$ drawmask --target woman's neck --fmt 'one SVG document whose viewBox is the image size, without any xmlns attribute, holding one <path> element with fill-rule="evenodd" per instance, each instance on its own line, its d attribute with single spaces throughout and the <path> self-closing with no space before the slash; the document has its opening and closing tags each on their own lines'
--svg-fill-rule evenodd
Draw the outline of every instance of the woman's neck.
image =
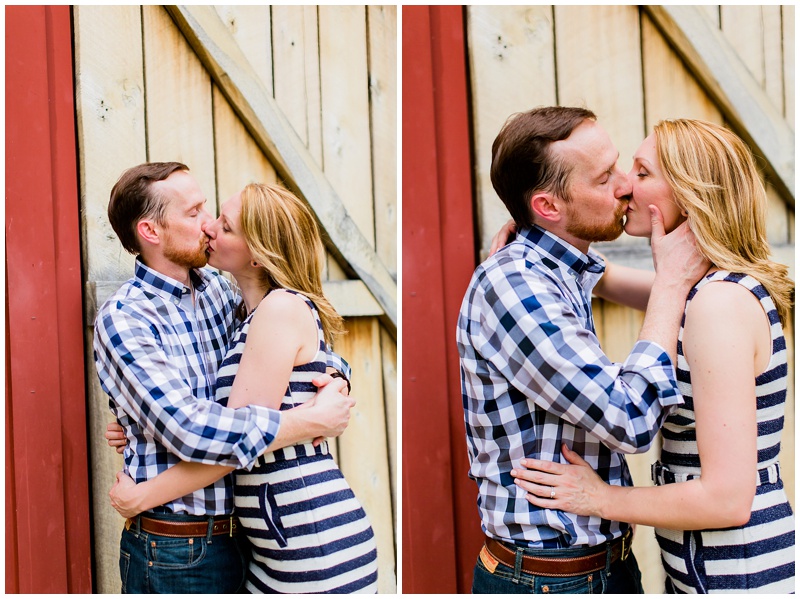
<svg viewBox="0 0 800 599">
<path fill-rule="evenodd" d="M 265 295 L 269 288 L 268 284 L 263 280 L 252 275 L 252 273 L 233 275 L 239 288 L 248 314 L 256 308 Z"/>
</svg>

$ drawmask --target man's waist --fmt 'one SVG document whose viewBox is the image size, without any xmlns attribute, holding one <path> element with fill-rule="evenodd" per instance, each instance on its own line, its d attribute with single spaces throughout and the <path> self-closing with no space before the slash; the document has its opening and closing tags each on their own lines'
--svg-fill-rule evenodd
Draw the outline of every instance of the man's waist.
<svg viewBox="0 0 800 599">
<path fill-rule="evenodd" d="M 495 561 L 515 570 L 519 564 L 522 572 L 533 575 L 565 577 L 587 574 L 607 567 L 618 559 L 626 560 L 631 550 L 632 532 L 629 528 L 622 536 L 596 546 L 583 546 L 566 549 L 544 549 L 522 548 L 510 543 L 487 537 L 481 556 L 484 563 Z"/>
</svg>

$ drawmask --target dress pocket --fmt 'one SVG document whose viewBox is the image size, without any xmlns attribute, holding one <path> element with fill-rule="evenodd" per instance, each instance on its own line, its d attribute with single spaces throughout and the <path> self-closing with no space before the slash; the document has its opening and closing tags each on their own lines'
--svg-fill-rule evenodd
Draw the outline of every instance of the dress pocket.
<svg viewBox="0 0 800 599">
<path fill-rule="evenodd" d="M 259 504 L 260 514 L 266 524 L 267 536 L 276 542 L 282 549 L 288 545 L 285 534 L 285 530 L 282 524 L 277 503 L 272 486 L 265 482 L 259 488 Z"/>
</svg>

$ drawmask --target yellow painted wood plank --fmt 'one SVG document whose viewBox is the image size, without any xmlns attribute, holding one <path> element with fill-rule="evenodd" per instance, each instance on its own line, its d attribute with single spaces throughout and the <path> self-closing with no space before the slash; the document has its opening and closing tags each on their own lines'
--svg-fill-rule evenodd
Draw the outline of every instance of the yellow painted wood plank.
<svg viewBox="0 0 800 599">
<path fill-rule="evenodd" d="M 271 18 L 269 5 L 218 5 L 214 8 L 238 44 L 256 74 L 269 93 L 273 94 L 273 84 L 272 67 L 273 63 L 270 22 Z"/>
<path fill-rule="evenodd" d="M 784 81 L 783 52 L 781 7 L 777 5 L 761 5 L 763 25 L 764 87 L 766 93 L 778 110 L 785 115 L 784 98 Z"/>
<path fill-rule="evenodd" d="M 794 205 L 794 134 L 779 110 L 774 106 L 725 36 L 698 7 L 670 5 L 645 5 L 644 9 L 667 38 L 730 123 L 733 129 L 749 143 L 756 153 L 763 157 L 770 177 L 787 203 Z"/>
<path fill-rule="evenodd" d="M 274 183 L 278 180 L 274 169 L 232 109 L 218 88 L 214 85 L 214 130 L 216 154 L 217 189 L 220 204 L 234 194 L 240 191 L 249 183 Z"/>
<path fill-rule="evenodd" d="M 552 6 L 468 6 L 467 11 L 467 31 L 475 155 L 474 173 L 481 259 L 487 256 L 492 237 L 509 218 L 509 213 L 494 191 L 490 180 L 491 146 L 507 118 L 515 113 L 532 109 L 537 106 L 556 104 L 555 62 L 552 17 Z"/>
<path fill-rule="evenodd" d="M 308 66 L 307 55 L 318 56 L 318 47 L 316 34 L 312 39 L 306 39 L 306 7 L 298 6 L 273 6 L 273 45 L 274 59 L 273 66 L 275 77 L 275 100 L 302 141 L 307 145 L 309 141 L 309 119 L 319 120 L 319 114 L 314 112 L 320 107 L 309 106 L 309 85 L 318 89 L 318 66 L 314 74 L 316 81 L 306 76 L 306 70 Z M 316 12 L 312 16 L 316 21 Z"/>
<path fill-rule="evenodd" d="M 386 425 L 388 437 L 388 446 L 390 473 L 391 494 L 394 520 L 395 534 L 397 531 L 397 492 L 398 470 L 397 453 L 398 431 L 398 405 L 397 382 L 397 348 L 395 340 L 385 329 L 381 328 L 381 350 L 383 370 L 383 385 L 386 415 Z"/>
<path fill-rule="evenodd" d="M 784 92 L 785 96 L 784 100 L 785 118 L 793 129 L 795 125 L 795 9 L 795 5 L 791 4 L 781 6 L 782 22 L 783 69 Z"/>
<path fill-rule="evenodd" d="M 753 5 L 721 5 L 721 31 L 759 86 L 763 89 L 765 85 L 764 21 L 761 6 Z"/>
<path fill-rule="evenodd" d="M 257 78 L 238 45 L 212 8 L 201 6 L 169 6 L 169 12 L 222 91 L 286 184 L 308 202 L 324 229 L 327 249 L 336 255 L 351 276 L 357 276 L 363 280 L 384 310 L 383 324 L 396 330 L 397 316 L 396 282 L 377 256 L 371 243 L 362 233 L 329 180 L 325 176 L 274 101 Z"/>
<path fill-rule="evenodd" d="M 353 394 L 357 399 L 348 428 L 338 440 L 340 468 L 367 513 L 374 531 L 378 548 L 379 572 L 379 593 L 396 593 L 395 554 L 390 475 L 386 419 L 383 391 L 383 363 L 381 355 L 380 327 L 376 318 L 355 318 L 347 320 L 346 324 L 349 334 L 337 341 L 335 349 L 349 362 L 353 370 Z"/>
<path fill-rule="evenodd" d="M 644 82 L 645 111 L 647 119 L 645 135 L 649 135 L 657 122 L 667 118 L 695 118 L 723 124 L 722 115 L 691 73 L 685 67 L 682 61 L 669 46 L 650 18 L 645 13 L 642 17 L 642 47 Z"/>
<path fill-rule="evenodd" d="M 766 228 L 767 238 L 770 244 L 781 245 L 789 243 L 788 207 L 777 191 L 768 181 L 766 185 L 767 197 L 766 220 Z"/>
<path fill-rule="evenodd" d="M 366 14 L 365 6 L 326 6 L 319 6 L 320 78 L 321 82 L 322 116 L 323 170 L 359 229 L 371 246 L 375 248 L 374 208 L 373 204 L 369 120 Z"/>
<path fill-rule="evenodd" d="M 397 6 L 368 6 L 367 11 L 368 24 L 369 98 L 370 111 L 376 247 L 377 254 L 396 279 L 397 277 L 397 76 Z"/>
<path fill-rule="evenodd" d="M 645 130 L 642 89 L 639 14 L 636 6 L 556 6 L 555 8 L 555 35 L 558 63 L 558 100 L 560 105 L 583 105 L 595 112 L 599 122 L 608 132 L 618 149 L 622 160 L 629 160 L 644 137 Z"/>
<path fill-rule="evenodd" d="M 555 35 L 558 69 L 558 100 L 561 105 L 585 106 L 595 112 L 599 122 L 608 133 L 620 153 L 620 165 L 627 170 L 632 162 L 632 157 L 645 135 L 644 108 L 638 10 L 636 6 L 558 6 L 554 8 L 555 20 Z M 615 243 L 640 246 L 646 242 L 623 234 Z M 619 31 L 626 31 L 625 35 L 619 35 Z"/>
<path fill-rule="evenodd" d="M 144 81 L 142 59 L 141 12 L 139 6 L 75 6 L 73 10 L 75 54 L 75 91 L 80 193 L 83 263 L 86 270 L 86 312 L 92 316 L 85 331 L 86 360 L 88 369 L 87 387 L 89 447 L 92 464 L 91 482 L 92 494 L 92 545 L 95 568 L 93 577 L 96 590 L 101 593 L 120 593 L 119 537 L 124 521 L 109 504 L 107 494 L 118 471 L 122 469 L 122 458 L 107 446 L 103 437 L 107 423 L 113 420 L 108 408 L 108 398 L 101 388 L 93 366 L 93 294 L 89 292 L 97 280 L 124 280 L 132 276 L 134 257 L 123 250 L 107 219 L 107 206 L 111 188 L 124 170 L 146 161 Z"/>
<path fill-rule="evenodd" d="M 210 78 L 198 59 L 164 9 L 159 6 L 146 5 L 142 8 L 144 39 L 148 156 L 149 161 L 178 161 L 187 165 L 212 206 L 216 203 L 216 188 L 214 164 L 212 92 Z"/>
</svg>

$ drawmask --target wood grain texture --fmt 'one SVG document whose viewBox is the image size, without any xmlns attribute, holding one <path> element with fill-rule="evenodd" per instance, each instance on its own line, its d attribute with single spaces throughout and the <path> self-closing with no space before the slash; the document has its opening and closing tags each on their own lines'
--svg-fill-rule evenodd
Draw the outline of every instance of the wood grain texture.
<svg viewBox="0 0 800 599">
<path fill-rule="evenodd" d="M 396 593 L 395 558 L 391 490 L 386 419 L 382 380 L 383 364 L 381 355 L 380 326 L 376 318 L 353 318 L 347 320 L 346 324 L 349 334 L 337 341 L 335 349 L 350 363 L 353 370 L 353 394 L 357 399 L 348 428 L 338 440 L 338 458 L 341 469 L 357 497 L 364 507 L 374 530 L 378 549 L 379 593 Z"/>
<path fill-rule="evenodd" d="M 644 8 L 684 61 L 739 135 L 749 142 L 754 151 L 764 157 L 770 177 L 787 203 L 794 204 L 794 135 L 780 111 L 776 108 L 738 56 L 731 44 L 711 20 L 695 7 L 687 6 L 648 5 Z"/>
<path fill-rule="evenodd" d="M 379 257 L 393 276 L 397 279 L 397 183 L 397 10 L 396 6 L 367 6 L 367 15 L 370 124 L 372 159 L 372 175 L 376 250 Z"/>
<path fill-rule="evenodd" d="M 372 248 L 372 244 L 361 232 L 330 183 L 271 97 L 266 92 L 253 73 L 241 51 L 214 11 L 203 7 L 170 7 L 171 14 L 208 70 L 278 173 L 287 185 L 309 202 L 330 241 L 328 249 L 365 282 L 385 311 L 384 325 L 396 330 L 396 284 Z"/>
<path fill-rule="evenodd" d="M 90 308 L 94 294 L 89 292 L 98 280 L 123 281 L 132 276 L 134 257 L 123 250 L 107 219 L 107 207 L 110 190 L 124 170 L 146 161 L 144 70 L 141 31 L 141 8 L 134 6 L 124 7 L 76 6 L 74 12 L 76 103 L 80 167 L 81 203 L 83 235 L 82 248 L 87 290 L 85 313 L 88 326 L 85 335 L 86 360 L 88 365 L 87 385 L 88 423 L 92 469 L 93 552 L 95 563 L 94 583 L 97 591 L 103 593 L 118 593 L 120 589 L 119 568 L 119 536 L 124 521 L 108 503 L 107 494 L 117 472 L 122 469 L 122 457 L 107 447 L 103 437 L 107 423 L 112 420 L 108 407 L 108 397 L 101 389 L 94 369 L 92 324 L 97 310 Z"/>
<path fill-rule="evenodd" d="M 515 113 L 532 109 L 538 105 L 556 105 L 556 83 L 553 32 L 553 8 L 548 6 L 470 6 L 466 9 L 473 126 L 475 188 L 481 259 L 487 257 L 492 237 L 509 218 L 509 213 L 494 191 L 490 178 L 491 145 L 508 117 Z"/>
</svg>

